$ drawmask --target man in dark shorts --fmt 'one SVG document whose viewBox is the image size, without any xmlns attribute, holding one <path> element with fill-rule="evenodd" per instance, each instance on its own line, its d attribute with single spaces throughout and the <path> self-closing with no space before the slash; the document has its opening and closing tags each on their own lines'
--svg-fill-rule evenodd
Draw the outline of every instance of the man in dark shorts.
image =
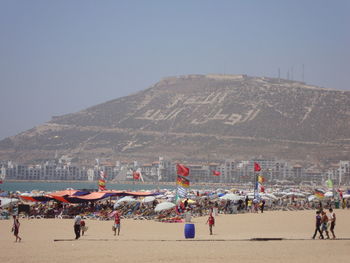
<svg viewBox="0 0 350 263">
<path fill-rule="evenodd" d="M 79 239 L 80 238 L 81 226 L 81 216 L 79 214 L 75 217 L 74 222 L 74 230 L 76 237 L 75 239 Z"/>
<path fill-rule="evenodd" d="M 330 208 L 329 211 L 328 217 L 331 223 L 330 228 L 331 234 L 332 232 L 333 239 L 337 239 L 336 238 L 334 231 L 336 221 L 336 217 L 335 213 L 334 213 L 332 208 Z"/>
<path fill-rule="evenodd" d="M 321 213 L 320 211 L 316 211 L 316 228 L 313 236 L 312 239 L 316 239 L 315 238 L 317 234 L 318 231 L 320 235 L 320 237 L 318 238 L 324 239 L 324 237 L 322 233 L 320 228 L 321 224 L 321 218 L 320 213 Z"/>
</svg>

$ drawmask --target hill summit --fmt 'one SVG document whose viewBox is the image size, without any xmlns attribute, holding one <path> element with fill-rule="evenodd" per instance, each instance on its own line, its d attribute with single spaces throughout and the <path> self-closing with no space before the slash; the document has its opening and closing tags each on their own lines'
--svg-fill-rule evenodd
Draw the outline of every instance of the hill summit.
<svg viewBox="0 0 350 263">
<path fill-rule="evenodd" d="M 333 90 L 307 85 L 301 82 L 262 77 L 252 77 L 244 75 L 188 75 L 184 76 L 165 78 L 146 90 L 91 107 L 79 112 L 56 117 L 40 126 L 0 141 L 0 159 L 23 161 L 43 160 L 54 157 L 55 153 L 68 155 L 79 160 L 93 160 L 100 157 L 115 159 L 132 158 L 142 160 L 149 160 L 162 156 L 178 159 L 190 159 L 194 160 L 248 158 L 256 156 L 276 157 L 288 160 L 329 160 L 350 159 L 350 92 Z"/>
</svg>

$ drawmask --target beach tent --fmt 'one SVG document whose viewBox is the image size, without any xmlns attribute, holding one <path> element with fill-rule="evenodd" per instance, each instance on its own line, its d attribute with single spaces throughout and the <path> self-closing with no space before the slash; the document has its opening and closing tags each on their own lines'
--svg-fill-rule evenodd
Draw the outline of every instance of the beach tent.
<svg viewBox="0 0 350 263">
<path fill-rule="evenodd" d="M 87 191 L 76 190 L 70 189 L 72 190 L 64 190 L 51 193 L 48 193 L 48 195 L 53 196 L 58 196 L 62 197 L 67 196 L 80 196 L 85 195 L 91 193 Z"/>
<path fill-rule="evenodd" d="M 35 202 L 45 202 L 55 199 L 51 197 L 46 195 L 41 195 L 24 193 L 19 196 L 22 200 L 26 201 Z"/>
<path fill-rule="evenodd" d="M 171 209 L 175 207 L 175 204 L 170 202 L 164 202 L 159 204 L 155 207 L 154 211 L 156 212 L 159 212 Z"/>
<path fill-rule="evenodd" d="M 68 201 L 70 203 L 76 203 L 93 202 L 98 201 L 109 197 L 113 195 L 112 194 L 101 192 L 94 192 L 86 195 L 80 196 L 68 196 L 63 198 Z"/>
</svg>

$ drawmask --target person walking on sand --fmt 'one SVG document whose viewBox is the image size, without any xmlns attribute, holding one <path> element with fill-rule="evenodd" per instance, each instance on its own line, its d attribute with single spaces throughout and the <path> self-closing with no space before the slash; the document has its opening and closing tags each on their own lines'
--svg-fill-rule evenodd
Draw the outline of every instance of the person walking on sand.
<svg viewBox="0 0 350 263">
<path fill-rule="evenodd" d="M 209 216 L 209 217 L 206 223 L 210 226 L 209 227 L 210 235 L 211 235 L 213 234 L 212 229 L 213 226 L 215 226 L 215 220 L 211 212 Z"/>
<path fill-rule="evenodd" d="M 120 233 L 120 227 L 121 221 L 119 212 L 117 212 L 115 213 L 114 228 L 114 234 L 115 236 L 118 229 L 118 237 Z"/>
<path fill-rule="evenodd" d="M 312 239 L 316 239 L 315 238 L 317 234 L 318 231 L 320 235 L 320 237 L 318 238 L 324 239 L 324 237 L 322 233 L 320 228 L 321 224 L 321 220 L 320 211 L 316 211 L 316 226 L 314 234 L 312 238 Z"/>
<path fill-rule="evenodd" d="M 326 213 L 322 210 L 321 215 L 321 225 L 322 223 L 321 229 L 322 235 L 325 230 L 327 237 L 327 239 L 330 239 L 328 229 L 328 222 L 329 220 Z"/>
<path fill-rule="evenodd" d="M 80 224 L 81 228 L 81 233 L 83 237 L 85 235 L 83 234 L 87 231 L 88 227 L 87 228 L 86 224 L 84 220 L 81 220 Z"/>
<path fill-rule="evenodd" d="M 333 239 L 337 239 L 336 238 L 334 231 L 336 221 L 336 217 L 335 213 L 334 213 L 332 208 L 329 209 L 329 213 L 328 217 L 331 223 L 330 228 L 331 234 L 332 232 Z"/>
<path fill-rule="evenodd" d="M 14 216 L 13 214 L 13 218 L 14 220 L 12 230 L 14 233 L 14 235 L 16 238 L 15 242 L 19 241 L 20 243 L 22 239 L 23 238 L 19 237 L 19 230 L 20 224 L 18 219 L 15 214 Z"/>
<path fill-rule="evenodd" d="M 81 216 L 79 214 L 75 217 L 74 222 L 74 231 L 76 236 L 75 239 L 79 239 L 80 238 L 81 226 Z"/>
</svg>

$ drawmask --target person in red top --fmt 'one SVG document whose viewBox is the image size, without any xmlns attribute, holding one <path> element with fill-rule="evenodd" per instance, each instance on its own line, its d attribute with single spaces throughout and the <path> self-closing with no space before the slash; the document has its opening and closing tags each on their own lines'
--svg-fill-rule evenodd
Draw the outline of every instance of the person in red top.
<svg viewBox="0 0 350 263">
<path fill-rule="evenodd" d="M 114 230 L 114 235 L 116 235 L 116 231 L 118 230 L 118 235 L 119 237 L 120 229 L 120 221 L 121 221 L 119 212 L 116 212 L 115 215 Z"/>
<path fill-rule="evenodd" d="M 81 220 L 80 224 L 82 233 L 82 236 L 84 236 L 84 234 L 87 230 L 87 227 L 84 220 Z"/>
<path fill-rule="evenodd" d="M 209 224 L 209 227 L 210 235 L 214 234 L 212 232 L 212 227 L 215 226 L 215 220 L 211 212 L 209 216 L 209 217 L 206 223 Z"/>
</svg>

